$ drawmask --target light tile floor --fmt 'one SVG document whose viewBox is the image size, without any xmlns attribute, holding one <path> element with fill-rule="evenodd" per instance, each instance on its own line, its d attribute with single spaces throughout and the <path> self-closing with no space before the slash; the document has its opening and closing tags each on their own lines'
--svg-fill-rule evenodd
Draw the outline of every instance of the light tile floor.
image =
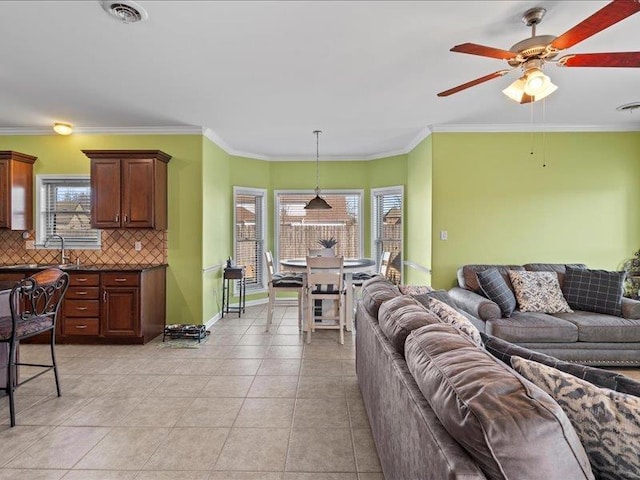
<svg viewBox="0 0 640 480">
<path fill-rule="evenodd" d="M 254 306 L 240 320 L 235 313 L 214 324 L 209 340 L 198 349 L 168 348 L 157 339 L 144 346 L 103 346 L 57 345 L 56 350 L 60 369 L 63 397 L 56 397 L 52 372 L 16 389 L 17 427 L 8 427 L 8 399 L 0 397 L 0 479 L 69 480 L 165 480 L 384 480 L 355 375 L 355 336 L 347 333 L 343 347 L 338 343 L 336 331 L 317 331 L 307 346 L 297 331 L 296 308 L 277 308 L 270 334 L 265 334 L 266 306 Z M 23 344 L 20 355 L 29 362 L 47 358 L 47 346 Z"/>
</svg>

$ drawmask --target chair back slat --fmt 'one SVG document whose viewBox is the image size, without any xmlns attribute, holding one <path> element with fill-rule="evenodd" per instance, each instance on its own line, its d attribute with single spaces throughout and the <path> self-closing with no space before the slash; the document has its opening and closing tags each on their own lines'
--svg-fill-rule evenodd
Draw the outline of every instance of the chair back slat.
<svg viewBox="0 0 640 480">
<path fill-rule="evenodd" d="M 267 267 L 267 271 L 269 276 L 269 281 L 271 281 L 275 273 L 276 273 L 274 265 L 272 253 L 270 251 L 266 251 L 265 254 L 265 258 Z"/>
</svg>

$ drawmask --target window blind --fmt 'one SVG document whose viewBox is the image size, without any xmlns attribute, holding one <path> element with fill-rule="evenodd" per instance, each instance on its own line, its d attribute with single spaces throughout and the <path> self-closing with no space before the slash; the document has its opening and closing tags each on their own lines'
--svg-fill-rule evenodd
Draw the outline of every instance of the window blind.
<svg viewBox="0 0 640 480">
<path fill-rule="evenodd" d="M 373 204 L 372 215 L 374 238 L 374 253 L 378 267 L 383 250 L 391 252 L 390 268 L 387 276 L 393 281 L 397 283 L 401 283 L 402 273 L 402 229 L 403 193 L 401 188 L 376 191 L 373 194 Z"/>
<path fill-rule="evenodd" d="M 264 201 L 265 195 L 263 191 L 250 191 L 236 190 L 235 195 L 235 264 L 245 266 L 245 278 L 247 290 L 257 290 L 265 288 L 263 276 L 264 236 Z"/>
<path fill-rule="evenodd" d="M 326 194 L 322 193 L 322 197 L 333 207 L 328 210 L 305 210 L 304 206 L 314 196 L 314 192 L 302 193 L 288 193 L 284 192 L 276 194 L 278 217 L 278 259 L 306 257 L 310 248 L 322 248 L 318 241 L 333 237 L 337 240 L 336 253 L 347 258 L 359 258 L 361 254 L 361 223 L 360 219 L 361 211 L 361 193 L 334 193 Z"/>
<path fill-rule="evenodd" d="M 91 228 L 90 222 L 91 206 L 90 184 L 88 176 L 84 178 L 59 178 L 42 180 L 42 195 L 40 231 L 40 243 L 44 244 L 47 238 L 54 234 L 61 235 L 65 240 L 65 247 L 78 249 L 87 248 L 97 248 L 100 244 L 100 234 L 99 230 Z"/>
</svg>

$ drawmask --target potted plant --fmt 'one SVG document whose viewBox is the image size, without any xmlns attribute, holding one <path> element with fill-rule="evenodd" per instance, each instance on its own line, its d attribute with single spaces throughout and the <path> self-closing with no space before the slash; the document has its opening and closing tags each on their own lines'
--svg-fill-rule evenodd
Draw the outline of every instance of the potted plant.
<svg viewBox="0 0 640 480">
<path fill-rule="evenodd" d="M 318 240 L 318 244 L 320 244 L 323 248 L 322 256 L 335 256 L 335 252 L 334 248 L 337 243 L 337 240 L 333 236 L 327 239 L 322 239 Z"/>
</svg>

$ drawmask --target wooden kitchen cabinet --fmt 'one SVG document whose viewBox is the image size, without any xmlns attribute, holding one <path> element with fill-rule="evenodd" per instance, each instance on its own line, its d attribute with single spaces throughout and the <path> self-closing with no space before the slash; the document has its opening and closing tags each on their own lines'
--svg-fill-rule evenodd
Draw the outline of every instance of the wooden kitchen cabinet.
<svg viewBox="0 0 640 480">
<path fill-rule="evenodd" d="M 33 165 L 38 158 L 14 151 L 0 151 L 0 228 L 14 230 L 33 230 Z"/>
<path fill-rule="evenodd" d="M 171 157 L 164 152 L 151 150 L 82 150 L 91 159 L 91 178 L 92 206 L 91 223 L 94 228 L 148 228 L 163 230 L 167 228 L 167 164 Z"/>
</svg>

